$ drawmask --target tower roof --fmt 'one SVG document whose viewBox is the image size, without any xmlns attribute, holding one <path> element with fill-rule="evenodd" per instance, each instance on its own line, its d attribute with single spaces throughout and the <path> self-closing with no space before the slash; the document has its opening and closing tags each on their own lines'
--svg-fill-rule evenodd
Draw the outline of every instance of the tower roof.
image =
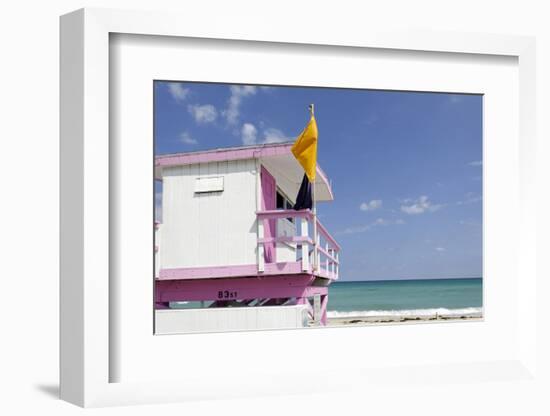
<svg viewBox="0 0 550 416">
<path fill-rule="evenodd" d="M 296 195 L 298 191 L 304 173 L 303 169 L 294 157 L 291 151 L 293 141 L 292 142 L 278 143 L 213 149 L 201 151 L 160 155 L 155 157 L 155 179 L 161 179 L 163 175 L 163 170 L 167 168 L 202 163 L 206 163 L 247 159 L 259 159 L 276 179 L 278 183 L 288 195 Z M 320 201 L 330 201 L 334 199 L 330 181 L 322 169 L 317 164 L 317 176 L 315 182 L 315 200 Z"/>
</svg>

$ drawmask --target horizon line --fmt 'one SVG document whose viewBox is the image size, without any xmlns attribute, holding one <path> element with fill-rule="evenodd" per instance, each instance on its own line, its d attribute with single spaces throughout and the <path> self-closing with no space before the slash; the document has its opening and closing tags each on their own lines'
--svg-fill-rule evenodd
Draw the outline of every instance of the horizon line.
<svg viewBox="0 0 550 416">
<path fill-rule="evenodd" d="M 364 282 L 370 282 L 391 281 L 395 281 L 428 280 L 447 280 L 470 279 L 483 279 L 483 276 L 467 276 L 463 277 L 436 277 L 432 278 L 428 277 L 413 277 L 399 278 L 379 279 L 357 280 L 338 280 L 332 283 L 341 283 Z"/>
</svg>

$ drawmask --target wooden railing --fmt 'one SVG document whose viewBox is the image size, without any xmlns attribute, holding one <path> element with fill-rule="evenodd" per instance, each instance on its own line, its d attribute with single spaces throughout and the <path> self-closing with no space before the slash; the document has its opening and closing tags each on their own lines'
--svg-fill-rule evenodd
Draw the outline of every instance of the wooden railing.
<svg viewBox="0 0 550 416">
<path fill-rule="evenodd" d="M 277 243 L 296 243 L 296 256 L 300 256 L 301 268 L 303 272 L 312 272 L 317 275 L 331 279 L 338 279 L 339 269 L 339 258 L 340 246 L 310 210 L 271 210 L 257 212 L 258 234 L 258 251 L 257 255 L 258 271 L 262 273 L 265 269 L 265 244 L 274 244 L 276 249 Z M 276 231 L 278 220 L 287 218 L 294 218 L 296 231 L 294 236 L 278 236 Z M 269 220 L 275 221 L 275 236 L 266 237 L 265 228 Z M 315 227 L 313 222 L 315 219 Z"/>
<path fill-rule="evenodd" d="M 318 264 L 318 270 L 322 276 L 332 279 L 338 279 L 339 271 L 339 254 L 341 247 L 317 218 L 316 223 L 317 238 L 316 251 L 316 256 Z"/>
</svg>

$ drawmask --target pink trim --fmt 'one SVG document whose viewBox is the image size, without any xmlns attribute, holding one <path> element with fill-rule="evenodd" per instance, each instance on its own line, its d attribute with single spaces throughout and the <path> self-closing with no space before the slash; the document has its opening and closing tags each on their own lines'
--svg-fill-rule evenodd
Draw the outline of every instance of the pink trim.
<svg viewBox="0 0 550 416">
<path fill-rule="evenodd" d="M 308 286 L 304 292 L 304 296 L 309 297 L 313 296 L 317 294 L 326 295 L 328 294 L 328 286 Z"/>
<path fill-rule="evenodd" d="M 227 266 L 199 267 L 163 269 L 160 269 L 158 280 L 198 279 L 210 279 L 232 277 L 261 276 L 281 274 L 298 274 L 303 273 L 301 269 L 301 262 L 289 262 L 285 263 L 266 263 L 264 273 L 258 273 L 258 266 L 255 264 Z"/>
<path fill-rule="evenodd" d="M 259 275 L 284 274 L 296 274 L 303 273 L 301 266 L 301 261 L 291 262 L 269 263 L 265 263 L 265 272 Z"/>
<path fill-rule="evenodd" d="M 313 244 L 313 240 L 309 237 L 295 236 L 291 237 L 282 236 L 278 237 L 262 238 L 258 239 L 258 243 L 266 244 L 275 242 L 276 243 L 299 243 L 297 244 L 304 243 Z"/>
<path fill-rule="evenodd" d="M 228 299 L 237 300 L 260 299 L 289 298 L 293 297 L 302 298 L 312 296 L 316 294 L 328 295 L 328 286 L 311 286 L 315 278 L 307 273 L 293 276 L 284 276 L 280 275 L 267 277 L 231 279 L 207 280 L 156 281 L 155 302 L 184 301 L 228 300 L 220 296 L 220 292 L 228 292 Z"/>
<path fill-rule="evenodd" d="M 261 192 L 262 190 L 261 206 L 262 210 L 276 210 L 276 181 L 275 179 L 264 166 L 261 166 Z M 273 219 L 265 219 L 263 222 L 263 228 L 265 237 L 269 239 L 277 237 L 277 228 L 276 230 L 277 222 Z M 264 244 L 264 256 L 266 264 L 276 262 L 276 245 L 274 241 L 270 243 Z"/>
<path fill-rule="evenodd" d="M 198 163 L 205 163 L 219 161 L 247 159 L 274 156 L 281 155 L 285 155 L 289 153 L 293 143 L 285 143 L 283 144 L 274 144 L 237 148 L 217 149 L 206 151 L 165 155 L 161 155 L 156 157 L 155 165 L 163 167 L 172 166 L 177 166 Z"/>
<path fill-rule="evenodd" d="M 309 209 L 305 210 L 298 210 L 300 211 L 292 210 L 269 210 L 257 211 L 256 213 L 259 219 L 271 219 L 294 218 L 306 218 L 310 219 L 313 215 L 311 211 Z"/>
<path fill-rule="evenodd" d="M 314 319 L 314 310 L 312 304 L 308 298 L 317 294 L 321 296 L 321 309 L 320 307 L 321 316 L 319 322 L 320 325 L 326 326 L 328 321 L 327 317 L 328 295 L 328 287 L 318 288 L 312 287 L 312 288 L 308 288 L 304 294 L 304 297 L 298 298 L 296 300 L 296 305 L 305 305 L 310 319 Z M 315 290 L 320 288 L 322 290 Z M 315 289 L 313 290 L 308 290 L 310 289 Z"/>
</svg>

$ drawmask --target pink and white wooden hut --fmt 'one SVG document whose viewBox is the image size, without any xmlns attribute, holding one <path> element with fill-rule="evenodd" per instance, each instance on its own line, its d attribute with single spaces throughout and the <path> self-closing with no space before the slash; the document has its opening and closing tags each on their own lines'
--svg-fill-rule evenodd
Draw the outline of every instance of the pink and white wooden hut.
<svg viewBox="0 0 550 416">
<path fill-rule="evenodd" d="M 303 311 L 307 319 L 298 319 L 298 327 L 316 324 L 325 325 L 329 283 L 338 278 L 340 246 L 310 210 L 296 211 L 292 209 L 304 171 L 291 153 L 292 142 L 163 155 L 155 158 L 155 178 L 162 182 L 162 223 L 155 223 L 155 299 L 157 312 L 169 311 L 171 302 L 201 302 L 204 308 L 194 311 L 194 320 L 199 319 L 196 314 L 238 308 L 245 314 L 270 307 L 269 312 L 283 316 L 289 310 Z M 331 184 L 325 173 L 318 166 L 314 197 L 317 202 L 334 200 Z M 288 327 L 282 322 L 280 326 L 272 318 L 270 327 Z M 208 319 L 228 319 L 226 314 L 222 316 L 218 314 Z"/>
</svg>

